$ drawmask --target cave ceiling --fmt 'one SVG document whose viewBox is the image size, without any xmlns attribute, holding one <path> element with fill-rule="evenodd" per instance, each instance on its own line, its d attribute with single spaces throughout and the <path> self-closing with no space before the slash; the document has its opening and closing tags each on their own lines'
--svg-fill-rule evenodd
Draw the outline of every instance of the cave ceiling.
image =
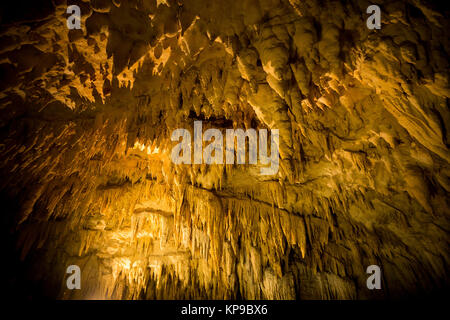
<svg viewBox="0 0 450 320">
<path fill-rule="evenodd" d="M 0 44 L 0 192 L 3 205 L 2 232 L 10 259 L 11 284 L 26 294 L 68 299 L 361 299 L 415 296 L 448 289 L 450 158 L 449 146 L 450 116 L 448 9 L 435 3 L 413 0 L 375 1 L 381 8 L 381 28 L 372 30 L 366 26 L 368 1 L 230 0 L 132 0 L 24 1 L 26 10 L 2 3 Z M 194 121 L 202 121 L 203 130 L 236 128 L 279 131 L 279 170 L 273 175 L 261 175 L 262 164 L 173 164 L 171 132 L 183 127 L 193 134 Z M 77 264 L 82 270 L 82 290 L 68 290 L 65 285 L 66 267 Z M 383 290 L 367 290 L 367 266 L 381 266 Z M 67 5 L 77 5 L 81 10 L 81 29 L 67 29 Z"/>
</svg>

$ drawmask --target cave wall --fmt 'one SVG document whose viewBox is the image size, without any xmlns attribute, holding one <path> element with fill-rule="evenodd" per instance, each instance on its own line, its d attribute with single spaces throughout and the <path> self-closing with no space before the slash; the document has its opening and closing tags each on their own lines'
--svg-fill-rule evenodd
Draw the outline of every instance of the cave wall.
<svg viewBox="0 0 450 320">
<path fill-rule="evenodd" d="M 431 294 L 448 288 L 449 242 L 449 118 L 448 9 L 427 1 L 318 1 L 276 0 L 208 1 L 100 0 L 68 1 L 81 7 L 83 30 L 67 30 L 67 1 L 26 2 L 30 10 L 22 11 L 5 5 L 1 12 L 0 55 L 0 187 L 3 209 L 2 231 L 9 254 L 10 287 L 24 286 L 20 294 L 67 299 L 230 299 L 350 299 L 395 298 Z M 194 120 L 202 120 L 205 128 L 280 129 L 280 169 L 276 175 L 262 176 L 258 165 L 174 165 L 170 159 L 172 131 L 178 128 L 192 129 Z M 70 291 L 65 286 L 67 265 L 79 265 L 82 271 L 82 289 Z M 368 290 L 366 268 L 374 263 L 383 269 L 382 290 Z M 366 7 L 377 3 L 382 11 L 382 29 L 368 30 Z"/>
</svg>

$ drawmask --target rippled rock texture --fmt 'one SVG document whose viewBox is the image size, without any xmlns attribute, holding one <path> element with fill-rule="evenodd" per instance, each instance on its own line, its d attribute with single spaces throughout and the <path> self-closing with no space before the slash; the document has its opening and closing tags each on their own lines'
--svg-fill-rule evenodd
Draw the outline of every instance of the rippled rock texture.
<svg viewBox="0 0 450 320">
<path fill-rule="evenodd" d="M 415 0 L 406 1 L 196 0 L 55 0 L 51 1 L 16 1 L 1 5 L 0 64 L 0 192 L 2 203 L 2 234 L 6 255 L 7 288 L 13 296 L 77 299 L 358 299 L 411 297 L 447 292 L 449 284 L 449 145 L 449 9 L 434 3 Z M 193 127 L 194 120 L 201 120 L 206 128 L 280 129 L 280 169 L 276 175 L 260 175 L 259 165 L 174 165 L 170 159 L 172 130 Z M 376 264 L 382 269 L 382 290 L 367 290 L 366 267 Z M 81 290 L 66 289 L 66 267 L 75 264 L 82 270 Z M 66 24 L 68 4 L 80 6 L 82 30 L 69 30 Z M 368 30 L 366 8 L 373 3 L 381 7 L 381 29 Z"/>
</svg>

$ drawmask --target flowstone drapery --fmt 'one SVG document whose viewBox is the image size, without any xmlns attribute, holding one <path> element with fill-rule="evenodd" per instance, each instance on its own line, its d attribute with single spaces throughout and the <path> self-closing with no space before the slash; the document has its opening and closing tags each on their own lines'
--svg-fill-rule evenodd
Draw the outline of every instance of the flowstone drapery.
<svg viewBox="0 0 450 320">
<path fill-rule="evenodd" d="M 344 299 L 393 298 L 435 293 L 448 288 L 450 159 L 448 147 L 450 116 L 448 9 L 417 0 L 378 3 L 382 12 L 381 29 L 369 30 L 366 25 L 368 1 L 243 0 L 239 1 L 70 0 L 31 2 L 27 12 L 5 7 L 2 13 L 0 75 L 0 193 L 2 201 L 3 232 L 10 264 L 5 267 L 12 276 L 9 285 L 13 294 L 71 299 L 231 299 Z M 279 129 L 279 171 L 273 175 L 260 175 L 261 164 L 173 164 L 170 155 L 175 143 L 169 138 L 176 128 L 192 129 L 195 121 L 202 121 L 204 129 Z M 79 265 L 82 275 L 81 290 L 68 290 L 65 284 L 67 266 Z M 367 266 L 378 265 L 382 271 L 382 290 L 367 290 Z M 67 28 L 67 5 L 78 5 L 81 10 L 81 30 Z"/>
</svg>

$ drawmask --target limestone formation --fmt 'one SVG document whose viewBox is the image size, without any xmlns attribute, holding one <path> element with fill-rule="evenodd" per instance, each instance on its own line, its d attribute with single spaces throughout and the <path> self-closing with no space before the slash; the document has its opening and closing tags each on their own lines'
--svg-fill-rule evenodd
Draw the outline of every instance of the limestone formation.
<svg viewBox="0 0 450 320">
<path fill-rule="evenodd" d="M 447 292 L 449 286 L 450 116 L 448 9 L 431 1 L 283 0 L 49 0 L 28 1 L 19 8 L 2 3 L 0 41 L 0 195 L 2 202 L 2 232 L 7 260 L 4 264 L 10 295 L 72 299 L 349 299 L 398 298 Z M 261 175 L 261 164 L 173 164 L 171 133 L 178 128 L 192 129 L 195 121 L 202 121 L 204 130 L 233 128 L 279 130 L 280 167 L 276 175 Z M 368 290 L 366 268 L 374 264 L 382 269 L 382 290 Z M 66 283 L 68 265 L 79 265 L 82 273 L 81 290 L 68 290 Z M 366 8 L 373 3 L 381 7 L 381 29 L 368 30 Z M 81 10 L 81 30 L 67 28 L 67 6 L 76 4 Z"/>
</svg>

